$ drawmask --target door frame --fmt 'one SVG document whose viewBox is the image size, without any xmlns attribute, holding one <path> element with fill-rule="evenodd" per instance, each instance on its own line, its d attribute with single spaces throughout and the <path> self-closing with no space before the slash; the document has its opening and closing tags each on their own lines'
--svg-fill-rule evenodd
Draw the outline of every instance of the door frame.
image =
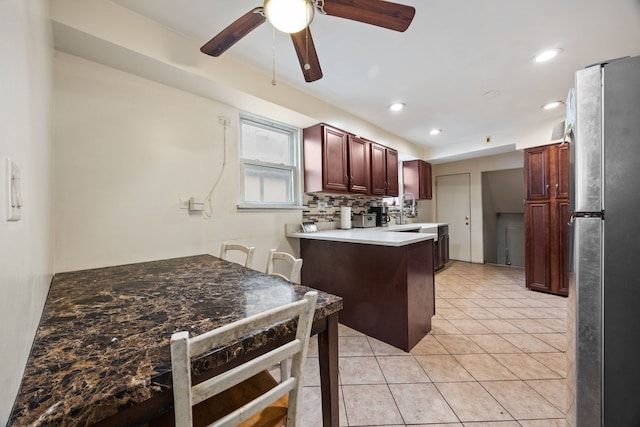
<svg viewBox="0 0 640 427">
<path fill-rule="evenodd" d="M 468 215 L 469 219 L 468 232 L 468 246 L 469 260 L 460 260 L 466 262 L 473 262 L 472 243 L 472 229 L 473 225 L 471 211 L 471 172 L 463 172 L 459 173 L 439 175 L 435 177 L 436 193 L 436 221 L 440 222 L 439 211 L 441 204 L 442 197 L 440 197 L 440 193 L 442 186 L 437 184 L 439 178 L 455 176 L 467 176 L 467 191 Z M 451 226 L 449 229 L 451 236 Z M 450 252 L 450 258 L 451 256 L 451 250 Z"/>
</svg>

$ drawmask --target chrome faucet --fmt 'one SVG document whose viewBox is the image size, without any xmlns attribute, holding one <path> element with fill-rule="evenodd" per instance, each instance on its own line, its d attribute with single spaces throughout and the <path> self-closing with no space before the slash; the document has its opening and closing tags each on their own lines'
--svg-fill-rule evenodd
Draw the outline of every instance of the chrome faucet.
<svg viewBox="0 0 640 427">
<path fill-rule="evenodd" d="M 404 215 L 404 203 L 406 200 L 406 196 L 410 196 L 412 201 L 411 207 L 410 214 L 415 216 L 416 211 L 415 208 L 416 201 L 414 196 L 412 193 L 406 192 L 400 196 L 400 220 L 399 224 L 405 224 Z"/>
</svg>

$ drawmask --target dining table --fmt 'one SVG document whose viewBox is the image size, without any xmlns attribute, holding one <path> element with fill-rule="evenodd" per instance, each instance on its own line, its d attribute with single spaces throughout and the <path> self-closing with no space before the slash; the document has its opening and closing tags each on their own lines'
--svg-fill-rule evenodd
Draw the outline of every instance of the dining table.
<svg viewBox="0 0 640 427">
<path fill-rule="evenodd" d="M 170 338 L 173 333 L 186 330 L 194 336 L 272 308 L 302 299 L 305 293 L 313 289 L 206 254 L 60 273 L 53 276 L 49 292 L 9 421 L 10 426 L 149 426 L 172 411 L 173 400 L 171 376 Z M 319 291 L 311 334 L 317 337 L 321 389 L 323 426 L 338 427 L 338 315 L 342 307 L 342 297 Z M 295 334 L 295 321 L 275 325 L 244 337 L 231 344 L 192 361 L 194 381 L 219 374 L 270 350 Z"/>
</svg>

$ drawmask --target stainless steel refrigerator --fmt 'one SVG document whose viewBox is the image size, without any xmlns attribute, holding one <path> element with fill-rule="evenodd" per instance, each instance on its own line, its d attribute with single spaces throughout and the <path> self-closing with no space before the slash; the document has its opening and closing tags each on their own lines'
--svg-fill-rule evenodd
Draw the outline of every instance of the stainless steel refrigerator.
<svg viewBox="0 0 640 427">
<path fill-rule="evenodd" d="M 567 114 L 573 116 L 573 142 L 570 147 L 573 184 L 571 190 L 573 217 L 573 258 L 570 291 L 575 290 L 575 314 L 571 313 L 574 306 L 570 306 L 570 326 L 575 319 L 575 422 L 580 427 L 604 425 L 610 427 L 640 426 L 640 56 L 591 66 L 576 72 L 574 99 Z"/>
</svg>

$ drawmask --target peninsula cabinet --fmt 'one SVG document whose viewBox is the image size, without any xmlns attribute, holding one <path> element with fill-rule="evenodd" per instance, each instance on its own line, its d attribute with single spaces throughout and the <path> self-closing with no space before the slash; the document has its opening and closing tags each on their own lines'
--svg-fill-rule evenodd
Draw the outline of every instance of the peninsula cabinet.
<svg viewBox="0 0 640 427">
<path fill-rule="evenodd" d="M 432 200 L 432 187 L 431 164 L 422 160 L 413 160 L 403 162 L 403 192 L 408 192 L 414 195 L 415 199 Z"/>
<path fill-rule="evenodd" d="M 371 142 L 370 147 L 371 171 L 371 194 L 385 196 L 398 196 L 399 191 L 398 180 L 398 154 L 396 150 Z"/>
<path fill-rule="evenodd" d="M 529 289 L 567 296 L 568 294 L 569 250 L 569 224 L 570 220 L 569 201 L 569 148 L 567 143 L 560 145 L 552 145 L 532 148 L 525 151 L 525 177 L 527 198 L 525 202 L 525 265 L 526 285 Z"/>
<path fill-rule="evenodd" d="M 408 352 L 431 331 L 431 319 L 435 314 L 434 272 L 433 259 L 433 239 L 392 246 L 384 244 L 327 240 L 304 236 L 300 240 L 300 253 L 304 261 L 302 272 L 302 282 L 307 286 L 339 296 L 343 299 L 343 309 L 339 315 L 340 323 L 402 350 Z"/>
</svg>

